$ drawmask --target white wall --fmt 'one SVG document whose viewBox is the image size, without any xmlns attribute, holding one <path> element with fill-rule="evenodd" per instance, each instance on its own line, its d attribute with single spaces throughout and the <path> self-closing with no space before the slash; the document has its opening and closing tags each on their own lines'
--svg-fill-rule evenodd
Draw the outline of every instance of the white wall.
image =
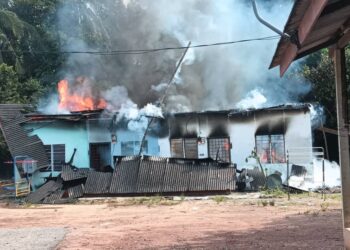
<svg viewBox="0 0 350 250">
<path fill-rule="evenodd" d="M 210 137 L 211 129 L 214 123 L 219 123 L 225 127 L 225 125 L 232 145 L 231 151 L 231 161 L 237 164 L 240 169 L 248 166 L 246 162 L 246 159 L 256 147 L 255 138 L 257 131 L 261 133 L 261 128 L 265 126 L 268 131 L 276 131 L 276 128 L 281 130 L 285 135 L 285 150 L 296 148 L 305 148 L 305 151 L 312 153 L 312 136 L 310 114 L 308 111 L 300 110 L 287 110 L 285 111 L 275 111 L 271 112 L 265 111 L 250 112 L 249 114 L 231 117 L 228 121 L 226 118 L 228 116 L 224 114 L 215 118 L 202 114 L 198 114 L 199 118 L 193 113 L 194 118 L 182 117 L 183 116 L 172 118 L 176 120 L 169 121 L 169 126 L 178 126 L 178 124 L 184 124 L 181 133 L 188 131 L 192 134 L 197 134 L 198 137 Z M 158 142 L 160 147 L 160 156 L 171 157 L 169 137 L 160 138 Z M 268 175 L 277 170 L 281 172 L 285 177 L 286 173 L 286 164 L 264 164 L 263 167 L 268 169 Z M 199 155 L 203 150 L 202 146 L 207 148 L 207 144 L 199 145 Z"/>
</svg>

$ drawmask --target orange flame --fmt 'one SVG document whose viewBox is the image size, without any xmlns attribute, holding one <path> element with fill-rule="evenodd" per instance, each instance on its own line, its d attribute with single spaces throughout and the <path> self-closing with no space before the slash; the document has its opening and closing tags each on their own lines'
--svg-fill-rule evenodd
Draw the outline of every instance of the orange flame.
<svg viewBox="0 0 350 250">
<path fill-rule="evenodd" d="M 63 79 L 65 80 L 61 80 L 58 84 L 59 102 L 59 109 L 62 109 L 70 111 L 78 111 L 91 110 L 102 109 L 106 108 L 107 104 L 105 100 L 101 98 L 99 99 L 95 99 L 94 97 L 90 96 L 86 96 L 86 93 L 82 94 L 80 93 L 72 92 L 69 88 L 69 84 L 68 80 Z"/>
</svg>

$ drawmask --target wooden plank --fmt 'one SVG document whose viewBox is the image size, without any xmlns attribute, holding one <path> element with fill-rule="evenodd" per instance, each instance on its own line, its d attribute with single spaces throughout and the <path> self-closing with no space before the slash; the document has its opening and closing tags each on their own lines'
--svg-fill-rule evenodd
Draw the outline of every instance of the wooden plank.
<svg viewBox="0 0 350 250">
<path fill-rule="evenodd" d="M 305 41 L 310 32 L 314 26 L 317 20 L 328 1 L 329 0 L 310 0 L 310 4 L 303 17 L 298 27 L 298 36 L 301 46 Z M 294 44 L 290 43 L 290 44 L 283 54 L 280 65 L 280 74 L 282 77 L 290 65 L 297 55 L 298 49 Z"/>
<path fill-rule="evenodd" d="M 298 32 L 299 38 L 300 43 L 303 44 L 308 35 L 315 24 L 322 11 L 325 7 L 328 1 L 329 0 L 311 0 L 311 2 L 299 26 Z"/>
<path fill-rule="evenodd" d="M 338 135 L 339 153 L 339 161 L 341 169 L 342 192 L 343 208 L 343 228 L 350 228 L 350 164 L 349 143 L 348 112 L 348 104 L 347 89 L 346 78 L 345 55 L 345 49 L 336 49 L 334 53 L 335 74 L 336 86 L 336 95 L 337 117 L 339 136 Z"/>
<path fill-rule="evenodd" d="M 343 35 L 338 41 L 337 46 L 340 50 L 341 49 L 345 47 L 349 44 L 350 40 L 350 31 L 349 31 Z"/>
</svg>

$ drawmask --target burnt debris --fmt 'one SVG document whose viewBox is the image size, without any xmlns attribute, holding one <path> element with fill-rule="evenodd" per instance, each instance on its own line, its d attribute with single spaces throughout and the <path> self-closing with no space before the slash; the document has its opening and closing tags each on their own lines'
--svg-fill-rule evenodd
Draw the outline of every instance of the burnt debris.
<svg viewBox="0 0 350 250">
<path fill-rule="evenodd" d="M 77 169 L 67 165 L 63 165 L 61 174 L 56 181 L 50 180 L 26 198 L 26 202 L 33 203 L 48 203 L 52 204 L 70 202 L 77 198 L 85 196 L 111 196 L 134 195 L 173 194 L 212 192 L 227 192 L 235 190 L 235 169 L 229 163 L 219 163 L 210 159 L 195 160 L 155 157 L 118 157 L 116 160 L 116 166 L 113 173 L 105 172 L 98 172 L 91 169 Z"/>
</svg>

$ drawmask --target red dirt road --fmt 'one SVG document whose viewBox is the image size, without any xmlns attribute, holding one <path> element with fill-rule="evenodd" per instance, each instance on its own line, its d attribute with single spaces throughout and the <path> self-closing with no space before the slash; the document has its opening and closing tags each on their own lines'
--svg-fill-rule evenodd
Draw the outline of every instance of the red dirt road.
<svg viewBox="0 0 350 250">
<path fill-rule="evenodd" d="M 290 203 L 284 199 L 278 199 L 274 204 L 263 206 L 259 199 L 248 199 L 242 200 L 232 199 L 218 203 L 212 200 L 183 201 L 175 205 L 126 205 L 122 202 L 110 201 L 99 202 L 95 201 L 91 204 L 36 206 L 28 208 L 17 208 L 7 204 L 0 204 L 0 228 L 44 228 L 48 227 L 67 228 L 67 233 L 64 239 L 58 244 L 57 249 L 343 249 L 340 200 L 331 200 L 322 204 L 321 199 L 311 198 L 294 198 Z"/>
</svg>

